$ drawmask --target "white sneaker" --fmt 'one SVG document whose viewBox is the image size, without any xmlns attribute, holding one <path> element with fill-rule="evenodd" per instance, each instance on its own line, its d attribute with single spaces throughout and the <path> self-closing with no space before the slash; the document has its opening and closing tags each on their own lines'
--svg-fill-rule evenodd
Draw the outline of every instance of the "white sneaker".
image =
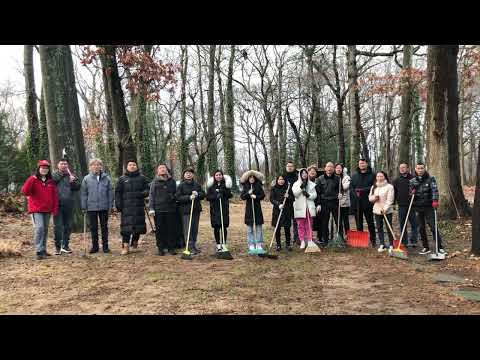
<svg viewBox="0 0 480 360">
<path fill-rule="evenodd" d="M 251 244 L 253 245 L 249 245 L 249 251 L 255 251 L 256 250 L 255 245 Z"/>
<path fill-rule="evenodd" d="M 305 249 L 306 245 L 305 241 L 301 241 L 300 249 Z"/>
<path fill-rule="evenodd" d="M 425 255 L 431 253 L 431 250 L 427 249 L 428 248 L 424 248 L 418 253 L 421 255 Z"/>
<path fill-rule="evenodd" d="M 438 252 L 439 253 L 441 254 L 445 254 L 446 256 L 447 252 L 443 249 L 439 249 Z"/>
<path fill-rule="evenodd" d="M 391 245 L 390 244 L 388 251 L 391 252 L 393 250 L 393 246 Z"/>
<path fill-rule="evenodd" d="M 380 252 L 384 252 L 386 249 L 384 245 L 380 245 L 377 251 Z"/>
<path fill-rule="evenodd" d="M 217 252 L 218 252 L 222 250 L 222 245 L 221 244 L 217 244 L 216 246 Z"/>
</svg>

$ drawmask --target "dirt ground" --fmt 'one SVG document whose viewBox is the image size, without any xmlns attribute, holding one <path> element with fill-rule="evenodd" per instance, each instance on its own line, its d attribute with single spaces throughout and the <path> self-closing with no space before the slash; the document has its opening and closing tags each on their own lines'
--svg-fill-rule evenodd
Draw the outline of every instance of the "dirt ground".
<svg viewBox="0 0 480 360">
<path fill-rule="evenodd" d="M 393 259 L 372 249 L 348 249 L 344 254 L 327 250 L 314 254 L 305 254 L 296 246 L 292 253 L 280 252 L 278 261 L 249 256 L 246 252 L 246 229 L 243 223 L 244 204 L 231 204 L 231 224 L 228 241 L 234 260 L 227 261 L 214 258 L 214 241 L 209 222 L 208 205 L 204 206 L 200 226 L 199 243 L 202 253 L 189 262 L 180 259 L 180 255 L 159 257 L 155 255 L 154 234 L 142 237 L 139 250 L 127 256 L 121 256 L 118 220 L 114 215 L 110 219 L 110 243 L 112 254 L 96 254 L 81 258 L 82 234 L 73 234 L 71 242 L 72 255 L 52 256 L 47 260 L 35 261 L 32 243 L 32 227 L 29 217 L 22 215 L 15 216 L 2 214 L 0 221 L 0 242 L 16 247 L 23 256 L 0 258 L 0 314 L 480 314 L 480 302 L 466 299 L 455 292 L 459 290 L 478 290 L 480 286 L 480 261 L 469 258 L 471 221 L 442 222 L 440 226 L 450 258 L 442 262 L 427 262 L 424 257 L 412 253 L 408 261 Z M 265 201 L 264 206 L 265 227 L 264 231 L 266 240 L 271 238 L 271 205 Z M 52 229 L 49 230 L 48 250 L 53 253 Z M 437 275 L 448 276 L 443 281 L 436 279 Z M 399 233 L 396 221 L 395 230 Z"/>
</svg>

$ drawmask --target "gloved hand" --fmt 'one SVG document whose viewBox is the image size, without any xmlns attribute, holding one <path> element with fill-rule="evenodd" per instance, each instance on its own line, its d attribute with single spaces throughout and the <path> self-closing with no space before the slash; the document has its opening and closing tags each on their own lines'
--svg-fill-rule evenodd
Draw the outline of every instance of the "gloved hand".
<svg viewBox="0 0 480 360">
<path fill-rule="evenodd" d="M 289 195 L 287 191 L 284 196 L 284 198 L 287 198 L 288 200 Z"/>
<path fill-rule="evenodd" d="M 196 191 L 192 191 L 192 195 L 195 195 L 196 198 L 198 196 L 198 192 Z"/>
<path fill-rule="evenodd" d="M 218 189 L 217 187 L 216 192 L 219 193 L 220 191 L 219 187 Z"/>
<path fill-rule="evenodd" d="M 344 197 L 343 196 L 340 192 L 338 195 L 338 200 L 340 200 Z"/>
<path fill-rule="evenodd" d="M 439 204 L 437 200 L 433 200 L 435 201 L 432 201 L 432 206 L 434 209 L 438 208 Z"/>
<path fill-rule="evenodd" d="M 316 208 L 317 213 L 320 213 L 321 211 L 321 205 L 318 205 Z"/>
<path fill-rule="evenodd" d="M 154 216 L 155 215 L 155 211 L 153 210 L 151 210 L 147 213 L 151 216 Z"/>
<path fill-rule="evenodd" d="M 281 210 L 284 208 L 284 204 L 280 204 L 279 207 L 280 211 Z"/>
<path fill-rule="evenodd" d="M 307 191 L 303 191 L 303 195 L 308 198 L 309 198 L 310 195 L 309 194 Z"/>
<path fill-rule="evenodd" d="M 249 195 L 253 194 L 253 189 L 250 189 L 248 192 L 248 194 L 251 194 Z"/>
<path fill-rule="evenodd" d="M 250 195 L 252 199 L 256 199 L 256 195 L 254 194 L 252 194 Z"/>
<path fill-rule="evenodd" d="M 306 187 L 306 183 L 302 183 L 300 186 L 301 189 L 304 189 Z"/>
<path fill-rule="evenodd" d="M 414 188 L 412 188 L 410 192 L 411 195 L 412 193 L 412 195 L 416 193 L 416 189 Z"/>
<path fill-rule="evenodd" d="M 191 200 L 194 200 L 196 197 L 196 195 L 192 193 L 192 195 L 190 197 Z"/>
</svg>

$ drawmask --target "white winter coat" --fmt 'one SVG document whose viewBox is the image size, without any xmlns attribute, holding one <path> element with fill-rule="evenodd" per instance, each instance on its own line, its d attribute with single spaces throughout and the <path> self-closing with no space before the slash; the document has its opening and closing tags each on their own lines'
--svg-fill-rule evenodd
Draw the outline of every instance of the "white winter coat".
<svg viewBox="0 0 480 360">
<path fill-rule="evenodd" d="M 342 181 L 342 188 L 344 192 L 341 196 L 340 203 L 340 207 L 349 207 L 351 206 L 350 197 L 350 191 L 349 191 L 351 179 L 348 175 L 344 175 Z"/>
<path fill-rule="evenodd" d="M 369 201 L 374 203 L 373 210 L 373 214 L 381 215 L 383 210 L 385 214 L 389 214 L 393 212 L 392 205 L 394 201 L 394 189 L 393 185 L 389 184 L 389 183 L 385 181 L 382 183 L 377 183 L 377 186 L 374 191 L 372 186 L 369 196 Z M 376 195 L 379 195 L 379 200 L 375 202 Z"/>
<path fill-rule="evenodd" d="M 295 197 L 294 205 L 294 218 L 306 218 L 306 213 L 307 205 L 311 217 L 315 217 L 316 213 L 316 209 L 314 201 L 316 199 L 317 195 L 315 187 L 315 183 L 309 180 L 308 181 L 305 189 L 309 195 L 308 199 L 303 195 L 303 191 L 300 187 L 302 183 L 300 176 L 301 171 L 299 171 L 299 179 L 294 183 L 292 187 L 292 191 Z"/>
</svg>

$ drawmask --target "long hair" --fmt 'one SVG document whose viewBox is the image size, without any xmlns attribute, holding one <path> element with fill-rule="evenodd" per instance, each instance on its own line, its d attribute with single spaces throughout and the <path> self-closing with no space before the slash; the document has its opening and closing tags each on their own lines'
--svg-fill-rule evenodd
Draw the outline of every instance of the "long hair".
<svg viewBox="0 0 480 360">
<path fill-rule="evenodd" d="M 384 175 L 385 179 L 386 182 L 389 183 L 389 179 L 387 174 L 383 171 L 377 171 L 375 175 L 375 181 L 373 186 L 373 190 L 374 192 L 377 187 L 377 183 L 376 176 L 380 173 Z"/>
<path fill-rule="evenodd" d="M 40 170 L 40 166 L 39 168 L 38 166 L 35 172 L 36 177 L 39 179 L 41 179 L 42 176 L 39 171 Z M 52 178 L 51 173 L 51 169 L 49 166 L 49 170 L 46 176 L 46 180 L 50 179 Z"/>
</svg>

